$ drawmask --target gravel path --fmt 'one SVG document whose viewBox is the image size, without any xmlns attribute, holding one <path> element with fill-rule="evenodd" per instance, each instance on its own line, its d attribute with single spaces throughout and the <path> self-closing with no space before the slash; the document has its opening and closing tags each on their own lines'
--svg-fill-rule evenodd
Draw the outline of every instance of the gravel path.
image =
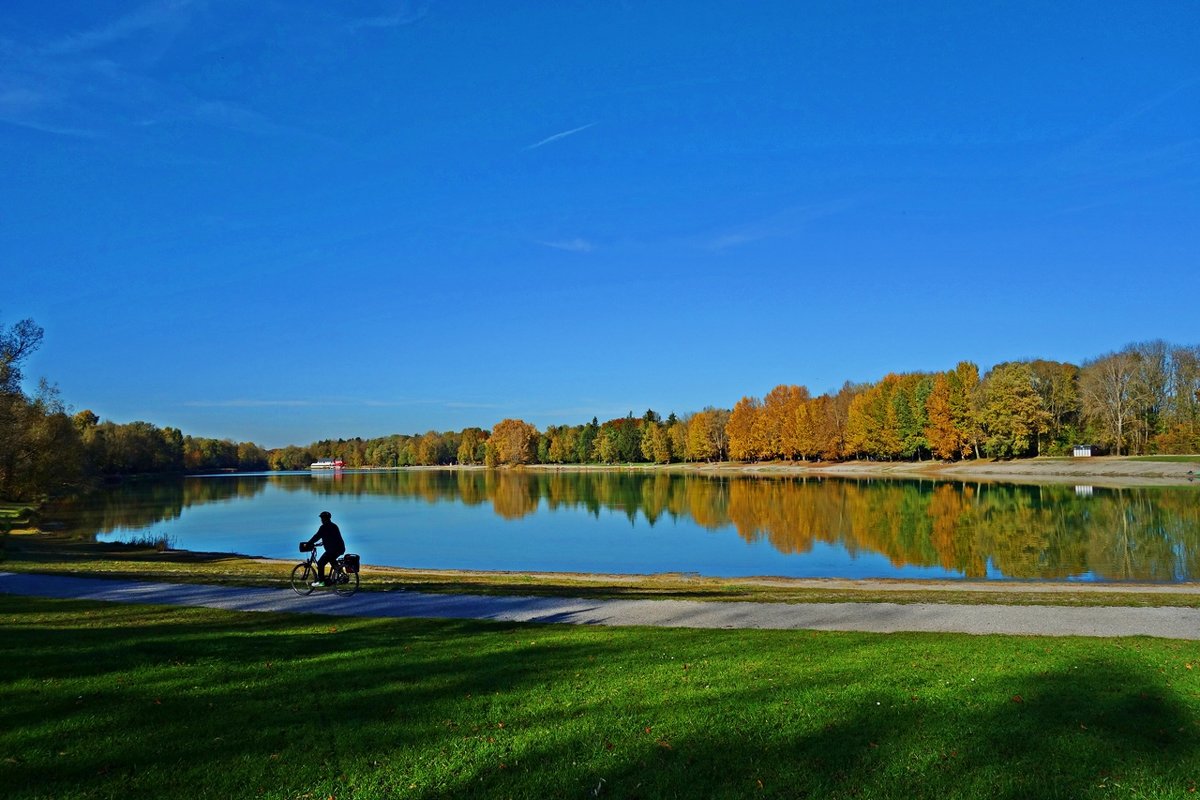
<svg viewBox="0 0 1200 800">
<path fill-rule="evenodd" d="M 1200 609 L 1182 608 L 1083 607 L 865 603 L 820 603 L 802 604 L 668 600 L 592 600 L 546 597 L 509 597 L 431 594 L 405 591 L 360 593 L 350 598 L 340 598 L 327 591 L 300 598 L 288 589 L 266 589 L 77 578 L 0 572 L 0 593 L 41 597 L 205 607 L 239 611 L 301 612 L 337 616 L 431 618 L 602 625 L 718 628 L 800 629 L 881 632 L 953 632 L 973 634 L 1065 635 L 1105 637 L 1139 635 L 1179 639 L 1200 640 Z"/>
</svg>

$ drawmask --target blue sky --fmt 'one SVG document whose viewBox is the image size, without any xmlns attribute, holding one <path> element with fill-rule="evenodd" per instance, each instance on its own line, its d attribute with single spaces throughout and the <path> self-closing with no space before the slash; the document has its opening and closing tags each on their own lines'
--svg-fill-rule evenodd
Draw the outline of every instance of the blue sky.
<svg viewBox="0 0 1200 800">
<path fill-rule="evenodd" d="M 194 433 L 278 445 L 331 437 L 454 429 L 519 416 L 542 427 L 653 409 L 681 414 L 797 382 L 817 393 L 896 371 L 947 369 L 963 358 L 982 365 L 1028 356 L 1080 361 L 1143 339 L 1200 343 L 1200 8 L 1194 3 L 926 3 L 344 2 L 210 1 L 45 3 L 7 0 L 0 28 L 0 324 L 33 316 L 47 336 L 25 373 L 57 382 L 67 403 L 120 422 L 142 419 Z"/>
</svg>

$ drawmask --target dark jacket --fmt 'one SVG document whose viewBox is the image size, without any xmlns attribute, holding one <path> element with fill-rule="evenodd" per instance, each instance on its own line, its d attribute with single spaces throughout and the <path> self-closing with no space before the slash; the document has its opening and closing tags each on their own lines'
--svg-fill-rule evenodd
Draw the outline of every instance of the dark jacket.
<svg viewBox="0 0 1200 800">
<path fill-rule="evenodd" d="M 324 522 L 309 541 L 310 545 L 323 544 L 327 555 L 340 555 L 345 553 L 346 547 L 338 526 L 331 521 Z"/>
</svg>

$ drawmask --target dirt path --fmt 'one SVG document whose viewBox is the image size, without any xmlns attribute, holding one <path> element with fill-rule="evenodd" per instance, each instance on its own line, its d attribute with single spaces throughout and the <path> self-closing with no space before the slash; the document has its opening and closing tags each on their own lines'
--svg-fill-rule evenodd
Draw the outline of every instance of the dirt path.
<svg viewBox="0 0 1200 800">
<path fill-rule="evenodd" d="M 449 595 L 408 592 L 364 592 L 350 598 L 340 598 L 327 591 L 302 598 L 286 589 L 261 589 L 0 573 L 0 593 L 51 598 L 206 607 L 238 611 L 310 613 L 338 616 L 461 619 L 519 622 L 658 627 L 792 629 L 879 632 L 933 632 L 1100 637 L 1139 636 L 1200 640 L 1200 609 L 1171 607 L 1141 608 L 865 603 L 823 603 L 801 604 L 732 602 L 717 603 L 677 600 L 588 600 L 568 598 Z"/>
</svg>

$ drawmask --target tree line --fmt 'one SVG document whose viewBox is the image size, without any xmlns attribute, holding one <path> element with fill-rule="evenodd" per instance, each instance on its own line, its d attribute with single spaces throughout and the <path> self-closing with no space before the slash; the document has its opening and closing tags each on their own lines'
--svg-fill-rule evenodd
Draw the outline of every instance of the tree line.
<svg viewBox="0 0 1200 800">
<path fill-rule="evenodd" d="M 1175 346 L 1158 341 L 1130 345 L 1078 365 L 1046 359 L 999 363 L 981 377 L 978 366 L 966 360 L 947 371 L 891 374 L 874 383 L 846 383 L 837 391 L 813 397 L 805 386 L 780 384 L 762 398 L 745 396 L 729 410 L 710 407 L 697 413 L 663 418 L 653 410 L 604 422 L 551 426 L 542 431 L 521 419 L 505 419 L 489 431 L 480 429 L 366 440 L 316 442 L 302 456 L 318 453 L 338 455 L 352 466 L 576 464 L 665 463 L 717 461 L 949 460 L 1069 455 L 1075 445 L 1089 444 L 1115 455 L 1200 452 L 1200 346 Z"/>
<path fill-rule="evenodd" d="M 740 461 L 835 461 L 853 459 L 898 460 L 1004 458 L 1067 454 L 1075 444 L 1095 444 L 1114 454 L 1200 453 L 1200 346 L 1178 346 L 1159 341 L 1134 344 L 1077 365 L 1048 359 L 1000 363 L 981 376 L 978 366 L 966 360 L 943 372 L 888 374 L 875 383 L 845 383 L 839 390 L 814 397 L 805 386 L 781 384 L 761 398 L 745 396 L 730 409 L 711 407 L 681 416 L 654 412 L 571 425 L 550 425 L 544 431 L 520 419 L 505 419 L 492 428 L 334 440 L 270 449 L 248 442 L 190 436 L 177 429 L 139 421 L 124 424 L 101 419 L 88 409 L 70 415 L 54 387 L 43 380 L 31 396 L 24 391 L 21 364 L 41 344 L 43 329 L 28 319 L 0 328 L 0 498 L 21 499 L 62 492 L 99 478 L 131 474 L 304 469 L 320 458 L 341 458 L 349 468 L 449 465 L 598 464 Z"/>
<path fill-rule="evenodd" d="M 45 332 L 32 320 L 26 319 L 9 326 L 0 325 L 0 500 L 33 500 L 52 494 L 64 494 L 103 478 L 125 475 L 267 469 L 269 452 L 255 444 L 186 435 L 176 428 L 157 426 L 147 422 L 116 423 L 102 420 L 88 409 L 70 415 L 56 387 L 42 379 L 33 395 L 24 392 L 22 364 L 40 346 Z"/>
</svg>

